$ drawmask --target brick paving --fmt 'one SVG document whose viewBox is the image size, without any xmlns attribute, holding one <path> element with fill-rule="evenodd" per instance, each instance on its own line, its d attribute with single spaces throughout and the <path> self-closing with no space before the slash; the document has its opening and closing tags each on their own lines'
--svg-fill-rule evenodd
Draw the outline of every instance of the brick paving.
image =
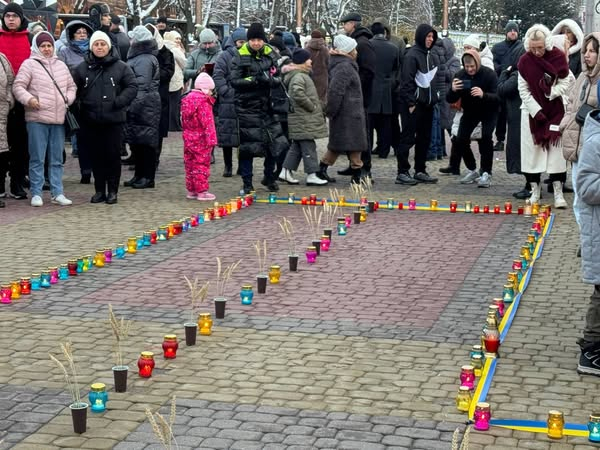
<svg viewBox="0 0 600 450">
<path fill-rule="evenodd" d="M 174 433 L 180 448 L 310 448 L 371 449 L 388 448 L 449 449 L 453 429 L 464 426 L 465 417 L 456 411 L 454 401 L 460 366 L 468 361 L 468 348 L 477 341 L 490 298 L 500 295 L 503 282 L 530 224 L 524 217 L 452 215 L 445 213 L 380 211 L 345 237 L 334 236 L 331 253 L 321 256 L 312 268 L 301 261 L 298 274 L 286 272 L 286 248 L 276 223 L 283 215 L 295 223 L 300 251 L 308 243 L 300 207 L 258 205 L 222 221 L 207 223 L 183 236 L 59 284 L 16 303 L 1 306 L 0 407 L 0 448 L 24 449 L 93 448 L 159 449 L 143 411 L 147 407 L 167 413 L 170 395 L 177 395 L 177 417 Z M 567 422 L 582 423 L 600 402 L 600 380 L 575 373 L 578 351 L 575 340 L 580 334 L 590 289 L 579 281 L 578 233 L 570 210 L 560 211 L 503 349 L 489 395 L 495 417 L 544 420 L 549 409 L 564 410 Z M 168 139 L 155 190 L 121 190 L 118 206 L 88 204 L 93 188 L 79 185 L 76 162 L 68 158 L 65 189 L 75 206 L 66 209 L 49 204 L 37 209 L 11 199 L 0 213 L 1 248 L 0 279 L 7 281 L 94 251 L 201 209 L 205 205 L 185 199 L 179 135 Z M 243 260 L 230 286 L 231 296 L 226 319 L 216 321 L 215 332 L 190 348 L 181 343 L 177 359 L 166 362 L 160 355 L 162 336 L 170 332 L 182 335 L 181 324 L 188 315 L 182 274 L 214 278 L 216 255 L 228 262 Z M 377 199 L 393 198 L 406 202 L 410 196 L 422 203 L 470 200 L 480 204 L 503 204 L 521 184 L 521 178 L 507 175 L 498 161 L 491 190 L 459 185 L 454 177 L 441 177 L 439 185 L 408 187 L 394 185 L 395 160 L 374 160 Z M 110 397 L 107 413 L 88 415 L 88 432 L 73 435 L 63 378 L 48 358 L 66 338 L 74 343 L 83 396 L 92 382 L 106 382 Z M 470 449 L 594 449 L 586 438 L 571 437 L 552 443 L 545 435 L 493 428 L 488 433 L 472 433 Z M 124 354 L 130 366 L 128 393 L 112 393 L 112 339 L 106 321 L 108 303 L 135 323 Z M 268 287 L 266 296 L 255 294 L 255 305 L 242 308 L 237 293 L 242 283 L 252 281 L 258 268 L 251 244 L 257 238 L 269 239 L 269 262 L 283 265 L 281 285 Z M 238 194 L 240 178 L 222 179 L 219 150 L 210 187 L 222 201 Z M 137 377 L 136 356 L 143 350 L 155 351 L 158 365 L 149 381 Z M 327 195 L 328 189 L 281 185 L 281 195 Z M 261 167 L 257 160 L 255 186 L 260 195 L 267 195 L 260 183 Z M 430 163 L 431 174 L 448 161 Z M 335 187 L 347 189 L 346 181 L 339 177 Z"/>
</svg>

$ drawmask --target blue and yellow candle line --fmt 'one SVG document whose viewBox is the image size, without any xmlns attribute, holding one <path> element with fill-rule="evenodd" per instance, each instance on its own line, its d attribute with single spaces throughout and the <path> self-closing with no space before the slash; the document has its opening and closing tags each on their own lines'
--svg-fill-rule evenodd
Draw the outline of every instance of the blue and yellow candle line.
<svg viewBox="0 0 600 450">
<path fill-rule="evenodd" d="M 522 420 L 508 419 L 490 419 L 490 425 L 514 430 L 545 434 L 548 432 L 547 423 L 543 421 Z M 589 435 L 588 425 L 565 423 L 563 434 L 571 436 L 588 437 Z"/>
</svg>

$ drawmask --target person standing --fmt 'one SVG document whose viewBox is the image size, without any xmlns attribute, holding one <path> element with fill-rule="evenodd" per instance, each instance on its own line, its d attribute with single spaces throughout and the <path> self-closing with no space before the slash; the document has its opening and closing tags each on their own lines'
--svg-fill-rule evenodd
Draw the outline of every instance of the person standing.
<svg viewBox="0 0 600 450">
<path fill-rule="evenodd" d="M 184 82 L 189 80 L 193 83 L 197 75 L 202 72 L 206 72 L 211 76 L 213 68 L 221 52 L 221 49 L 216 35 L 211 29 L 207 28 L 200 32 L 198 48 L 195 50 L 188 56 L 186 66 L 184 70 Z"/>
<path fill-rule="evenodd" d="M 358 65 L 362 91 L 363 105 L 366 121 L 365 123 L 367 136 L 369 139 L 369 122 L 368 107 L 370 102 L 375 75 L 376 57 L 371 41 L 373 35 L 371 31 L 362 25 L 362 16 L 356 12 L 352 12 L 343 17 L 340 21 L 343 25 L 344 32 L 357 42 L 357 56 L 356 61 Z M 374 144 L 369 141 L 368 145 L 369 149 L 365 152 L 361 152 L 361 158 L 363 162 L 363 168 L 366 175 L 372 178 L 371 173 L 371 151 Z M 352 163 L 349 168 L 338 173 L 342 175 L 353 175 Z M 327 181 L 331 182 L 336 180 L 328 177 Z"/>
<path fill-rule="evenodd" d="M 10 197 L 17 199 L 27 199 L 27 194 L 24 189 L 25 180 L 28 169 L 28 139 L 25 120 L 25 111 L 22 103 L 16 102 L 8 115 L 7 136 L 9 150 L 8 157 L 3 159 L 3 163 L 0 172 L 1 186 L 4 187 L 6 174 L 10 171 Z M 13 74 L 18 73 L 21 65 L 31 54 L 27 28 L 28 23 L 24 15 L 23 9 L 19 4 L 12 2 L 4 7 L 2 19 L 2 28 L 0 32 L 0 52 L 6 56 L 12 68 Z M 3 188 L 0 192 L 0 197 L 6 196 Z"/>
<path fill-rule="evenodd" d="M 366 120 L 362 95 L 358 65 L 356 61 L 357 55 L 357 44 L 355 40 L 343 35 L 337 35 L 334 39 L 334 48 L 331 52 L 330 61 L 330 76 L 328 92 L 328 100 L 326 113 L 329 120 L 329 139 L 326 152 L 321 159 L 321 172 L 326 172 L 327 168 L 334 164 L 340 154 L 346 154 L 350 162 L 352 173 L 351 183 L 358 183 L 366 176 L 360 154 L 369 150 L 366 128 Z"/>
<path fill-rule="evenodd" d="M 49 177 L 52 199 L 52 203 L 64 206 L 73 204 L 64 194 L 62 181 L 63 173 L 63 154 L 65 135 L 64 122 L 67 107 L 75 101 L 76 88 L 67 66 L 55 54 L 54 39 L 50 33 L 43 31 L 36 35 L 32 44 L 32 56 L 23 63 L 14 80 L 13 91 L 16 100 L 25 106 L 25 117 L 29 139 L 29 171 L 31 194 L 31 206 L 38 207 L 43 206 L 42 189 L 44 182 L 44 165 L 47 151 L 49 155 Z"/>
<path fill-rule="evenodd" d="M 164 35 L 167 31 L 167 18 L 166 16 L 162 16 L 157 19 L 156 24 L 157 25 L 155 25 L 161 36 L 164 37 Z"/>
<path fill-rule="evenodd" d="M 262 23 L 252 23 L 247 32 L 248 42 L 242 46 L 232 60 L 230 78 L 231 84 L 235 91 L 235 104 L 238 121 L 240 144 L 239 150 L 240 170 L 243 182 L 243 190 L 246 194 L 255 189 L 252 184 L 253 172 L 252 162 L 254 157 L 264 157 L 264 177 L 261 183 L 266 186 L 268 190 L 274 192 L 280 190 L 274 176 L 276 159 L 288 147 L 288 142 L 283 133 L 281 125 L 275 118 L 270 107 L 270 96 L 271 88 L 281 82 L 277 76 L 277 58 L 276 53 L 270 46 L 266 45 L 266 37 Z"/>
<path fill-rule="evenodd" d="M 326 104 L 326 97 L 328 85 L 329 50 L 325 42 L 324 34 L 321 30 L 313 30 L 311 34 L 311 38 L 306 46 L 306 50 L 310 53 L 310 58 L 312 62 L 312 78 L 316 88 L 322 107 L 325 108 Z"/>
<path fill-rule="evenodd" d="M 194 80 L 194 88 L 182 98 L 182 120 L 184 147 L 184 160 L 187 194 L 186 198 L 204 201 L 210 201 L 215 200 L 215 195 L 208 192 L 212 149 L 217 144 L 217 140 L 213 112 L 214 98 L 212 94 L 215 84 L 211 77 L 207 73 L 202 73 Z"/>
<path fill-rule="evenodd" d="M 124 185 L 137 189 L 155 188 L 156 161 L 159 138 L 159 130 L 161 103 L 159 92 L 160 72 L 158 59 L 154 56 L 158 53 L 156 42 L 149 30 L 143 26 L 136 26 L 132 32 L 132 40 L 127 59 L 127 63 L 131 68 L 136 78 L 138 87 L 136 97 L 127 110 L 126 140 L 129 144 L 135 163 L 135 176 Z"/>
<path fill-rule="evenodd" d="M 127 60 L 127 56 L 129 49 L 130 45 L 130 41 L 128 37 L 121 29 L 121 19 L 118 15 L 110 14 L 111 20 L 109 31 L 115 37 L 121 58 L 125 63 Z"/>
<path fill-rule="evenodd" d="M 91 199 L 91 203 L 105 202 L 109 204 L 117 204 L 117 198 L 121 168 L 120 153 L 123 137 L 123 128 L 126 121 L 126 112 L 128 107 L 136 97 L 137 89 L 136 77 L 130 67 L 120 59 L 117 51 L 112 51 L 112 43 L 108 35 L 100 31 L 95 31 L 90 38 L 90 51 L 83 62 L 73 71 L 73 77 L 77 87 L 77 98 L 80 103 L 80 125 L 79 138 L 81 146 L 85 146 L 90 151 L 94 180 L 95 194 Z"/>
<path fill-rule="evenodd" d="M 392 144 L 392 122 L 394 109 L 393 104 L 393 93 L 396 88 L 397 76 L 399 69 L 399 52 L 397 47 L 385 38 L 385 29 L 381 23 L 376 23 L 371 26 L 371 30 L 374 36 L 370 41 L 375 55 L 375 76 L 372 83 L 372 90 L 367 110 L 369 129 L 369 140 L 373 143 L 373 132 L 377 132 L 378 143 L 377 152 L 380 158 L 387 158 Z"/>
<path fill-rule="evenodd" d="M 495 71 L 486 67 L 482 67 L 478 50 L 467 50 L 463 53 L 462 60 L 463 69 L 457 72 L 452 81 L 451 90 L 448 91 L 446 99 L 450 103 L 456 103 L 460 98 L 463 111 L 455 143 L 456 159 L 463 157 L 470 172 L 466 176 L 478 180 L 478 187 L 489 188 L 491 184 L 493 157 L 493 148 L 492 137 L 496 120 L 498 103 L 497 88 L 497 77 Z M 471 134 L 480 122 L 482 131 L 479 147 L 481 157 L 480 168 L 480 173 L 476 172 L 475 159 L 470 147 Z"/>
<path fill-rule="evenodd" d="M 518 44 L 519 40 L 519 28 L 516 22 L 509 20 L 506 25 L 504 30 L 505 34 L 505 40 L 495 44 L 492 48 L 494 67 L 498 77 L 500 76 L 501 72 L 509 66 L 510 53 L 514 46 Z M 496 129 L 496 138 L 497 142 L 494 148 L 495 151 L 503 151 L 506 134 L 507 116 L 505 105 L 501 103 L 497 120 Z"/>
<path fill-rule="evenodd" d="M 584 38 L 583 32 L 579 24 L 575 20 L 569 19 L 563 19 L 552 30 L 552 35 L 557 35 L 561 34 L 565 35 L 568 42 L 568 53 L 569 67 L 574 76 L 577 78 L 582 71 L 582 66 L 581 57 Z"/>
<path fill-rule="evenodd" d="M 217 99 L 217 134 L 218 144 L 223 150 L 224 166 L 223 177 L 232 177 L 233 148 L 239 146 L 238 125 L 235 102 L 235 91 L 232 86 L 230 77 L 232 60 L 239 50 L 246 42 L 247 37 L 245 28 L 242 27 L 234 30 L 230 38 L 225 44 L 223 52 L 219 56 L 215 65 L 213 79 L 216 87 Z"/>
<path fill-rule="evenodd" d="M 170 50 L 174 57 L 175 67 L 174 73 L 169 83 L 169 131 L 181 131 L 180 114 L 180 104 L 184 83 L 183 70 L 186 64 L 186 57 L 181 45 L 182 38 L 178 31 L 174 30 L 164 33 L 164 45 Z"/>
<path fill-rule="evenodd" d="M 531 204 L 539 202 L 541 195 L 541 172 L 547 172 L 554 188 L 555 208 L 566 208 L 567 204 L 563 195 L 563 185 L 566 180 L 566 162 L 563 156 L 561 135 L 559 126 L 564 116 L 565 110 L 564 105 L 565 97 L 573 85 L 574 78 L 569 69 L 568 63 L 563 51 L 553 47 L 551 33 L 545 25 L 537 24 L 528 29 L 524 44 L 526 52 L 520 59 L 518 65 L 519 74 L 518 83 L 519 94 L 522 100 L 521 131 L 521 162 L 523 171 L 532 188 Z"/>
<path fill-rule="evenodd" d="M 395 184 L 414 185 L 420 182 L 425 183 L 437 183 L 438 179 L 429 175 L 426 170 L 426 158 L 431 138 L 431 126 L 433 119 L 433 107 L 439 100 L 439 93 L 434 89 L 433 80 L 438 69 L 435 65 L 431 55 L 431 49 L 437 38 L 437 31 L 428 24 L 422 24 L 417 27 L 415 35 L 415 45 L 409 48 L 404 59 L 401 81 L 398 92 L 398 100 L 402 126 L 399 150 L 397 154 L 398 172 Z M 410 175 L 409 150 L 414 145 L 415 147 L 415 158 L 414 177 Z"/>
</svg>

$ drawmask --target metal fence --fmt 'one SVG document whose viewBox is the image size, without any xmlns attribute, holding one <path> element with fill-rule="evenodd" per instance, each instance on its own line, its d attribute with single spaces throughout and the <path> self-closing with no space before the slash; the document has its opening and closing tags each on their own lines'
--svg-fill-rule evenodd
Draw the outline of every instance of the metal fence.
<svg viewBox="0 0 600 450">
<path fill-rule="evenodd" d="M 463 31 L 457 31 L 449 30 L 448 35 L 455 45 L 456 49 L 456 56 L 460 57 L 463 52 L 463 42 L 469 35 L 474 34 L 478 34 L 481 42 L 486 42 L 488 46 L 492 47 L 496 43 L 505 40 L 505 35 L 496 34 L 488 33 L 475 33 Z"/>
</svg>

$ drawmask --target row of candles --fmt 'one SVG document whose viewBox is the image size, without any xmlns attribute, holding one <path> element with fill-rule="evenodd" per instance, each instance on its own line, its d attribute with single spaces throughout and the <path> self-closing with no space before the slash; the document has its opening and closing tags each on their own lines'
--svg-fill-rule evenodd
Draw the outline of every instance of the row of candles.
<svg viewBox="0 0 600 450">
<path fill-rule="evenodd" d="M 72 259 L 57 267 L 50 267 L 46 270 L 7 284 L 0 284 L 0 303 L 9 304 L 25 295 L 30 295 L 32 292 L 48 288 L 62 280 L 77 276 L 95 267 L 103 267 L 116 259 L 124 259 L 127 253 L 134 254 L 145 247 L 156 244 L 160 241 L 165 241 L 205 222 L 213 220 L 218 220 L 253 204 L 256 199 L 256 195 L 254 192 L 243 197 L 238 197 L 224 203 L 215 202 L 213 207 L 198 213 L 153 230 L 146 231 L 141 235 L 128 238 L 127 243 L 118 245 L 114 248 L 97 249 L 94 256 L 88 255 L 76 259 Z"/>
<path fill-rule="evenodd" d="M 476 386 L 476 378 L 481 377 L 485 359 L 497 357 L 500 345 L 500 337 L 499 326 L 507 307 L 511 304 L 518 293 L 520 284 L 531 264 L 537 243 L 550 216 L 552 209 L 548 206 L 543 206 L 541 211 L 537 211 L 537 217 L 528 235 L 527 242 L 520 248 L 520 258 L 513 260 L 512 271 L 508 273 L 506 285 L 504 285 L 502 298 L 495 298 L 489 307 L 485 324 L 482 329 L 481 344 L 474 345 L 470 353 L 470 364 L 461 367 L 459 392 L 456 397 L 456 406 L 459 411 L 466 412 L 470 410 L 473 399 L 472 394 Z M 477 430 L 484 431 L 490 428 L 491 410 L 489 402 L 478 402 L 474 408 L 473 417 L 473 427 Z M 559 439 L 563 437 L 564 431 L 564 414 L 559 411 L 553 410 L 548 412 L 547 425 L 547 435 L 551 438 Z M 589 436 L 589 442 L 600 442 L 600 414 L 595 413 L 590 416 L 588 424 Z"/>
<path fill-rule="evenodd" d="M 503 208 L 499 205 L 490 206 L 486 204 L 481 207 L 477 204 L 474 204 L 470 201 L 465 201 L 464 205 L 460 207 L 458 201 L 451 201 L 447 209 L 452 213 L 462 211 L 466 213 L 482 214 L 514 214 L 512 202 L 508 201 L 504 203 Z M 373 203 L 373 210 L 377 210 L 381 206 L 386 209 L 413 210 L 422 209 L 424 208 L 419 206 L 414 198 L 409 199 L 405 209 L 404 202 L 397 202 L 392 198 L 388 198 L 384 207 L 377 201 L 367 202 L 367 197 L 362 196 L 357 203 L 361 206 Z M 540 210 L 546 209 L 547 205 L 540 206 L 538 203 L 531 204 L 527 199 L 524 206 L 517 207 L 517 214 L 528 216 L 539 214 Z M 299 201 L 300 205 L 323 205 L 327 200 L 324 198 L 318 199 L 316 194 L 312 194 L 308 197 L 301 197 Z M 429 210 L 433 211 L 444 210 L 445 208 L 440 206 L 437 199 L 431 199 L 429 205 Z M 346 202 L 345 196 L 340 196 L 338 200 L 338 206 L 342 207 L 347 206 L 352 206 L 356 202 Z M 287 204 L 294 204 L 298 203 L 298 199 L 294 193 L 288 193 Z M 273 204 L 278 203 L 278 201 L 285 201 L 285 199 L 278 199 L 276 194 L 269 194 L 268 203 Z"/>
</svg>

